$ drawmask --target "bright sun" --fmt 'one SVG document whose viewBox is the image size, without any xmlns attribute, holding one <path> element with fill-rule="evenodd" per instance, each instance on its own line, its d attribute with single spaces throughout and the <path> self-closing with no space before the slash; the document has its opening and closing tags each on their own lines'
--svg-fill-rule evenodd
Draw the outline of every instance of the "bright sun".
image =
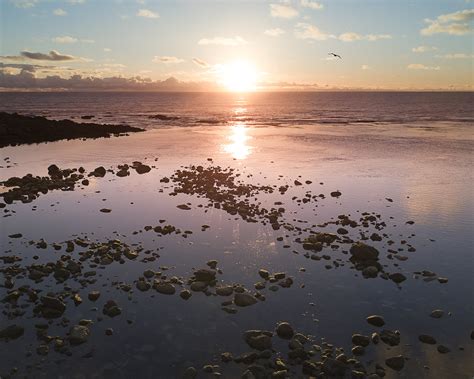
<svg viewBox="0 0 474 379">
<path fill-rule="evenodd" d="M 223 65 L 220 72 L 220 80 L 222 83 L 228 90 L 236 92 L 250 92 L 256 90 L 257 76 L 257 72 L 254 66 L 250 63 L 246 61 L 238 61 Z"/>
</svg>

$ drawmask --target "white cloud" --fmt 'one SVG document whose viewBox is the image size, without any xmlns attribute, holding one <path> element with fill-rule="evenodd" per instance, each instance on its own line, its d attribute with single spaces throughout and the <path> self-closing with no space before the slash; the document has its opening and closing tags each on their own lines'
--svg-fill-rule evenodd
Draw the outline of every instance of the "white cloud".
<svg viewBox="0 0 474 379">
<path fill-rule="evenodd" d="M 141 9 L 137 12 L 137 16 L 146 18 L 150 18 L 155 19 L 160 17 L 158 13 L 147 9 Z"/>
<path fill-rule="evenodd" d="M 285 31 L 283 29 L 279 28 L 272 28 L 274 29 L 269 29 L 264 31 L 264 34 L 272 37 L 276 37 L 285 33 Z"/>
<path fill-rule="evenodd" d="M 463 35 L 468 34 L 472 32 L 472 28 L 469 24 L 474 18 L 474 9 L 468 9 L 456 12 L 447 14 L 443 14 L 439 16 L 434 20 L 429 19 L 425 19 L 425 22 L 429 25 L 420 31 L 422 35 L 430 36 L 436 34 L 443 33 L 451 35 Z"/>
<path fill-rule="evenodd" d="M 324 7 L 324 5 L 320 3 L 314 1 L 308 0 L 301 0 L 301 6 L 304 7 L 316 10 L 322 10 Z"/>
<path fill-rule="evenodd" d="M 64 10 L 60 8 L 58 8 L 53 11 L 53 13 L 54 15 L 59 16 L 66 16 L 67 14 L 68 13 Z"/>
<path fill-rule="evenodd" d="M 68 3 L 73 5 L 84 4 L 85 2 L 85 0 L 67 0 Z"/>
<path fill-rule="evenodd" d="M 27 9 L 25 8 L 31 8 L 35 6 L 38 2 L 38 0 L 10 0 L 10 1 L 15 7 Z"/>
<path fill-rule="evenodd" d="M 78 42 L 78 39 L 70 36 L 59 36 L 52 39 L 52 41 L 56 43 L 60 43 L 67 44 L 74 43 Z"/>
<path fill-rule="evenodd" d="M 320 40 L 320 41 L 329 39 L 330 38 L 335 38 L 334 35 L 327 34 L 321 31 L 318 27 L 305 23 L 298 23 L 295 28 L 294 33 L 297 38 L 301 39 Z"/>
<path fill-rule="evenodd" d="M 427 66 L 423 64 L 409 64 L 407 67 L 408 69 L 413 70 L 433 70 L 437 71 L 441 69 L 440 68 L 439 66 Z"/>
<path fill-rule="evenodd" d="M 438 50 L 437 47 L 429 46 L 417 46 L 419 47 L 412 48 L 412 52 L 418 53 L 422 53 L 431 51 L 435 51 Z"/>
<path fill-rule="evenodd" d="M 298 16 L 298 11 L 294 8 L 288 5 L 280 4 L 270 4 L 270 12 L 272 17 L 283 18 L 289 19 Z"/>
<path fill-rule="evenodd" d="M 207 62 L 201 59 L 197 58 L 193 58 L 192 61 L 192 62 L 201 67 L 206 68 L 210 66 L 211 65 Z"/>
<path fill-rule="evenodd" d="M 363 35 L 353 32 L 347 32 L 340 35 L 338 36 L 339 40 L 346 42 L 352 42 L 354 41 L 365 40 L 373 42 L 382 39 L 391 39 L 392 37 L 391 35 L 385 34 L 373 34 Z"/>
<path fill-rule="evenodd" d="M 474 58 L 474 54 L 458 53 L 453 53 L 455 54 L 437 55 L 436 56 L 437 58 L 452 59 L 470 59 Z"/>
<path fill-rule="evenodd" d="M 107 48 L 107 47 L 102 50 L 105 52 L 110 52 L 113 50 L 111 48 Z"/>
<path fill-rule="evenodd" d="M 361 66 L 361 69 L 364 70 L 369 70 L 370 68 L 371 67 L 365 64 Z"/>
<path fill-rule="evenodd" d="M 204 38 L 199 40 L 198 43 L 200 45 L 214 45 L 235 46 L 243 45 L 248 44 L 246 40 L 239 36 L 234 36 L 236 37 L 222 37 Z"/>
<path fill-rule="evenodd" d="M 153 62 L 157 63 L 174 64 L 180 63 L 184 62 L 184 60 L 180 58 L 172 56 L 156 56 L 153 58 Z"/>
</svg>

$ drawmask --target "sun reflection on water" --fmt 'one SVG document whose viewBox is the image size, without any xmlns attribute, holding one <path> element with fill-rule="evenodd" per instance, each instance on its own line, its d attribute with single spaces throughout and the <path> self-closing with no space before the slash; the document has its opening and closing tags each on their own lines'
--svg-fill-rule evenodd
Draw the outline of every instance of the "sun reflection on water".
<svg viewBox="0 0 474 379">
<path fill-rule="evenodd" d="M 228 153 L 234 158 L 239 160 L 247 158 L 251 153 L 252 147 L 247 144 L 248 140 L 252 138 L 247 134 L 248 128 L 243 124 L 237 124 L 230 127 L 231 134 L 226 138 L 231 142 L 223 145 L 223 150 Z"/>
</svg>

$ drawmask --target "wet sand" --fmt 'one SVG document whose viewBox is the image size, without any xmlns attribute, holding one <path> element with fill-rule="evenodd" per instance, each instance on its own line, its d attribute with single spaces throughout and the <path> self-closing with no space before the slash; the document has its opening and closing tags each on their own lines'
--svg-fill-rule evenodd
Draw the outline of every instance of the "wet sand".
<svg viewBox="0 0 474 379">
<path fill-rule="evenodd" d="M 73 191 L 52 190 L 25 204 L 16 201 L 2 209 L 2 256 L 17 256 L 21 261 L 2 261 L 2 283 L 8 275 L 14 277 L 12 288 L 0 288 L 1 299 L 26 284 L 40 291 L 33 301 L 23 294 L 17 302 L 2 302 L 2 311 L 9 313 L 0 328 L 15 324 L 24 327 L 24 335 L 1 344 L 7 348 L 0 373 L 7 376 L 15 366 L 21 374 L 37 377 L 179 377 L 192 365 L 201 377 L 210 376 L 205 370 L 220 372 L 223 377 L 238 377 L 253 364 L 222 362 L 221 353 L 230 352 L 234 358 L 245 352 L 259 352 L 255 337 L 268 349 L 268 339 L 257 333 L 251 339 L 242 337 L 247 330 L 272 331 L 284 320 L 310 341 L 295 340 L 288 350 L 288 340 L 273 334 L 271 359 L 257 357 L 255 362 L 270 372 L 286 371 L 273 360 L 280 356 L 292 378 L 318 373 L 329 359 L 320 356 L 319 349 L 343 348 L 347 357 L 358 360 L 347 365 L 346 375 L 384 371 L 387 377 L 468 377 L 472 375 L 472 253 L 472 137 L 468 126 L 444 125 L 337 126 L 266 127 L 218 126 L 153 130 L 116 139 L 59 142 L 2 148 L 1 180 L 28 174 L 48 176 L 48 166 L 55 164 L 61 169 L 84 167 L 88 185 L 78 180 Z M 38 283 L 31 279 L 31 265 L 60 261 L 64 255 L 83 264 L 79 275 L 65 278 L 53 272 Z M 67 306 L 59 317 L 50 320 L 46 333 L 38 333 L 35 324 L 47 324 L 42 297 L 50 292 Z M 354 334 L 372 337 L 373 332 L 383 335 L 383 330 L 399 331 L 400 341 L 395 347 L 382 341 L 352 351 L 366 343 Z M 112 248 L 113 263 L 96 260 L 98 252 L 80 262 L 83 251 L 97 251 L 117 238 L 122 242 Z M 351 248 L 360 240 L 378 250 L 377 259 L 359 259 Z M 117 176 L 121 164 L 131 165 L 138 160 L 152 169 L 141 175 L 131 167 L 125 170 L 129 175 Z M 90 330 L 84 344 L 71 339 L 72 328 L 79 325 Z M 379 314 L 385 320 L 382 328 L 367 323 L 366 317 Z M 4 269 L 17 264 L 29 274 L 9 275 Z M 403 368 L 399 371 L 387 359 L 403 355 Z M 87 175 L 99 166 L 113 170 L 100 177 Z M 232 295 L 216 295 L 216 288 L 231 287 Z M 435 345 L 420 341 L 420 334 L 435 338 Z M 90 291 L 101 292 L 96 302 L 89 299 Z M 240 290 L 256 299 L 237 299 Z M 433 310 L 444 310 L 441 318 L 430 317 Z M 209 278 L 198 269 L 213 270 L 218 270 Z M 208 188 L 204 183 L 218 178 L 217 185 Z M 67 241 L 73 241 L 74 250 L 66 253 Z M 83 299 L 75 306 L 74 292 Z M 231 180 L 226 175 L 228 168 L 234 169 Z M 167 235 L 166 224 L 176 229 Z M 331 351 L 334 360 L 342 351 Z M 61 243 L 61 250 L 55 250 L 53 243 Z M 199 181 L 207 172 L 209 180 Z M 246 300 L 253 304 L 239 307 Z M 58 348 L 57 339 L 65 342 Z"/>
</svg>

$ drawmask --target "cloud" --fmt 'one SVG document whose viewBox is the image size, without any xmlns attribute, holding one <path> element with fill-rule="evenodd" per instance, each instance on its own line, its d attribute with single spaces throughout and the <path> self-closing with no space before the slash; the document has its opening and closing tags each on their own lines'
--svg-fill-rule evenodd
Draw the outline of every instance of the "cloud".
<svg viewBox="0 0 474 379">
<path fill-rule="evenodd" d="M 269 29 L 264 31 L 264 34 L 268 36 L 275 37 L 276 37 L 285 33 L 285 31 L 283 29 L 279 28 L 272 28 L 274 29 Z"/>
<path fill-rule="evenodd" d="M 158 13 L 147 9 L 141 9 L 137 12 L 137 16 L 141 17 L 148 18 L 156 19 L 160 17 Z"/>
<path fill-rule="evenodd" d="M 363 35 L 353 32 L 347 32 L 340 35 L 339 35 L 338 39 L 344 42 L 351 42 L 355 41 L 364 40 L 371 41 L 371 42 L 383 39 L 391 39 L 392 37 L 391 35 L 385 34 L 371 34 Z"/>
<path fill-rule="evenodd" d="M 209 63 L 205 61 L 198 58 L 194 58 L 193 57 L 192 62 L 199 66 L 203 68 L 207 68 L 211 65 Z"/>
<path fill-rule="evenodd" d="M 34 52 L 24 51 L 20 52 L 20 55 L 14 56 L 0 56 L 0 59 L 4 60 L 13 61 L 24 61 L 25 59 L 47 61 L 91 61 L 84 58 L 59 53 L 58 51 L 53 50 L 48 53 Z"/>
<path fill-rule="evenodd" d="M 157 63 L 174 64 L 180 63 L 184 62 L 184 60 L 173 56 L 156 56 L 153 58 L 153 62 Z"/>
<path fill-rule="evenodd" d="M 102 77 L 91 75 L 87 75 L 75 74 L 65 79 L 57 74 L 44 77 L 37 77 L 34 72 L 26 70 L 22 70 L 17 74 L 12 74 L 0 69 L 0 88 L 9 89 L 38 89 L 67 91 L 82 91 L 86 90 L 97 91 L 129 90 L 142 91 L 206 91 L 219 89 L 214 83 L 208 82 L 186 82 L 180 81 L 173 77 L 163 80 L 158 80 L 154 81 L 148 78 L 139 76 L 127 77 L 118 76 Z"/>
<path fill-rule="evenodd" d="M 26 9 L 27 8 L 31 8 L 35 6 L 38 2 L 38 0 L 10 0 L 10 1 L 15 7 L 20 8 Z"/>
<path fill-rule="evenodd" d="M 222 37 L 204 38 L 198 41 L 198 45 L 214 45 L 235 46 L 243 45 L 248 44 L 246 40 L 239 36 L 234 36 L 236 37 L 228 37 L 230 38 Z"/>
<path fill-rule="evenodd" d="M 408 69 L 413 70 L 433 70 L 437 71 L 441 69 L 440 68 L 439 66 L 427 66 L 423 64 L 409 64 L 407 67 Z"/>
<path fill-rule="evenodd" d="M 59 36 L 53 38 L 52 41 L 56 43 L 62 43 L 67 44 L 74 43 L 78 42 L 78 39 L 70 36 Z"/>
<path fill-rule="evenodd" d="M 474 9 L 468 9 L 456 12 L 447 14 L 443 14 L 439 16 L 434 20 L 429 19 L 425 19 L 425 22 L 429 25 L 419 32 L 423 35 L 429 36 L 442 33 L 452 35 L 463 35 L 467 34 L 472 33 L 472 29 L 469 24 L 474 18 Z"/>
<path fill-rule="evenodd" d="M 67 14 L 68 13 L 64 10 L 60 8 L 58 8 L 53 11 L 53 13 L 54 15 L 59 16 L 66 16 Z"/>
<path fill-rule="evenodd" d="M 438 50 L 437 47 L 427 46 L 417 46 L 419 47 L 411 48 L 412 52 L 418 53 L 422 53 L 431 51 L 435 51 Z"/>
<path fill-rule="evenodd" d="M 365 64 L 361 66 L 361 69 L 364 70 L 368 70 L 371 68 L 367 65 Z"/>
<path fill-rule="evenodd" d="M 67 0 L 67 3 L 74 5 L 84 4 L 85 2 L 85 0 Z"/>
<path fill-rule="evenodd" d="M 436 56 L 437 58 L 452 59 L 470 59 L 474 58 L 474 54 L 458 53 L 453 53 L 455 54 L 437 55 Z"/>
<path fill-rule="evenodd" d="M 270 4 L 270 12 L 272 17 L 289 19 L 298 16 L 298 11 L 294 8 L 288 5 L 280 4 Z"/>
<path fill-rule="evenodd" d="M 303 39 L 317 40 L 321 41 L 326 40 L 330 38 L 335 38 L 334 35 L 327 34 L 321 31 L 318 27 L 305 23 L 298 23 L 295 28 L 294 33 L 297 39 Z"/>
<path fill-rule="evenodd" d="M 110 52 L 113 50 L 111 48 L 107 48 L 107 47 L 102 50 L 105 52 Z"/>
<path fill-rule="evenodd" d="M 324 5 L 320 3 L 314 1 L 308 0 L 301 0 L 301 6 L 315 10 L 322 10 L 324 7 Z"/>
</svg>

